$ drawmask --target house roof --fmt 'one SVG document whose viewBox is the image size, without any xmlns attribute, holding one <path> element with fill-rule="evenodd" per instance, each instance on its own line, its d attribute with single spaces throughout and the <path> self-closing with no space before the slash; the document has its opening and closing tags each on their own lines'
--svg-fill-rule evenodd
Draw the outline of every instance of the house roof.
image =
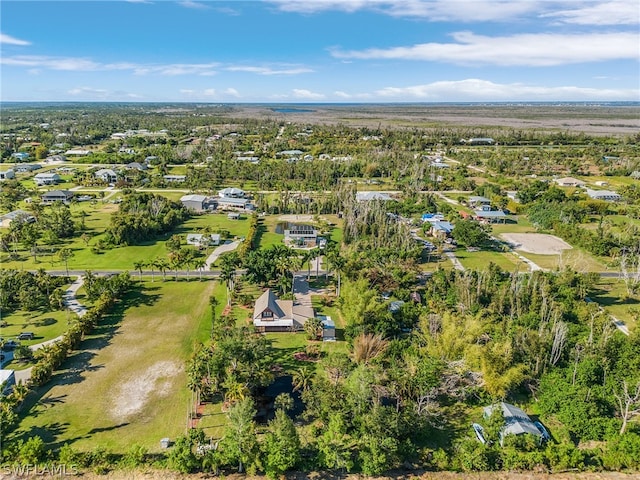
<svg viewBox="0 0 640 480">
<path fill-rule="evenodd" d="M 565 184 L 570 185 L 585 185 L 585 182 L 582 181 L 578 179 L 571 177 L 562 177 L 564 178 L 559 178 L 554 180 L 557 184 L 561 185 Z"/>
<path fill-rule="evenodd" d="M 597 190 L 587 189 L 586 192 L 588 196 L 595 199 L 598 198 L 620 198 L 621 196 L 616 192 L 609 190 Z"/>
<path fill-rule="evenodd" d="M 43 173 L 39 173 L 34 176 L 34 179 L 57 178 L 55 177 L 59 178 L 59 176 L 57 173 L 41 172 Z"/>
<path fill-rule="evenodd" d="M 500 210 L 497 211 L 476 211 L 475 210 L 474 215 L 480 218 L 502 218 L 506 217 L 506 215 L 504 211 Z"/>
<path fill-rule="evenodd" d="M 449 222 L 443 221 L 439 221 L 432 224 L 432 228 L 437 231 L 441 231 L 446 233 L 450 233 L 454 228 L 454 225 Z"/>
<path fill-rule="evenodd" d="M 47 197 L 60 197 L 65 196 L 63 197 L 69 198 L 73 196 L 73 192 L 66 190 L 54 190 L 47 192 L 42 195 L 42 198 Z"/>
<path fill-rule="evenodd" d="M 274 316 L 274 320 L 285 317 L 285 313 L 279 304 L 280 303 L 277 298 L 275 294 L 272 289 L 267 289 L 255 302 L 253 318 L 259 318 L 261 313 L 268 309 L 273 312 Z"/>
<path fill-rule="evenodd" d="M 249 200 L 245 198 L 223 197 L 222 197 L 217 199 L 217 203 L 220 204 L 228 205 L 245 206 L 249 201 Z"/>
<path fill-rule="evenodd" d="M 370 201 L 375 200 L 388 201 L 393 200 L 388 194 L 380 192 L 370 191 L 363 191 L 359 192 L 356 192 L 356 201 Z"/>
<path fill-rule="evenodd" d="M 234 196 L 243 195 L 246 193 L 241 189 L 233 187 L 227 187 L 227 188 L 220 190 L 219 193 L 220 196 Z"/>
<path fill-rule="evenodd" d="M 101 176 L 105 175 L 112 176 L 117 176 L 116 172 L 111 169 L 101 169 L 95 172 L 96 177 L 97 176 Z"/>
<path fill-rule="evenodd" d="M 207 198 L 206 196 L 197 194 L 189 194 L 181 197 L 180 200 L 182 202 L 190 201 L 197 202 L 205 202 Z"/>
<path fill-rule="evenodd" d="M 35 218 L 33 215 L 26 211 L 22 210 L 19 209 L 0 216 L 0 220 L 13 220 L 21 216 L 25 216 L 25 219 L 30 219 L 34 220 Z"/>
<path fill-rule="evenodd" d="M 491 202 L 489 198 L 482 196 L 470 196 L 469 198 L 469 202 L 476 203 L 489 203 Z"/>
</svg>

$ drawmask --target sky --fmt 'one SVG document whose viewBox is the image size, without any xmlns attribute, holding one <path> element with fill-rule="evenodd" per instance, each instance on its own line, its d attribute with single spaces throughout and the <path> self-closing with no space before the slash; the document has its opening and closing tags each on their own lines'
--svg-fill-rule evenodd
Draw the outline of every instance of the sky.
<svg viewBox="0 0 640 480">
<path fill-rule="evenodd" d="M 0 101 L 276 103 L 467 102 L 640 101 L 640 2 L 636 0 L 323 0 L 204 1 L 200 0 L 61 1 L 1 0 L 0 5 Z"/>
</svg>

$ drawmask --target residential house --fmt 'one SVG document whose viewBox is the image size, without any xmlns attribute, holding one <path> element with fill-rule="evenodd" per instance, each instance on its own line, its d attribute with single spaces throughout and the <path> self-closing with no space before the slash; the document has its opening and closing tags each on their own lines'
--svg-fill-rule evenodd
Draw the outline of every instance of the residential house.
<svg viewBox="0 0 640 480">
<path fill-rule="evenodd" d="M 560 186 L 565 187 L 581 187 L 585 185 L 586 183 L 578 179 L 571 177 L 564 177 L 562 178 L 554 179 L 554 182 Z"/>
<path fill-rule="evenodd" d="M 143 171 L 148 169 L 149 168 L 145 165 L 138 162 L 132 162 L 126 165 L 125 164 L 124 169 L 129 170 L 134 170 Z"/>
<path fill-rule="evenodd" d="M 304 152 L 300 150 L 294 149 L 296 150 L 287 150 L 281 151 L 276 153 L 276 156 L 281 157 L 287 156 L 285 157 L 299 156 L 303 154 Z"/>
<path fill-rule="evenodd" d="M 7 169 L 9 170 L 0 171 L 0 181 L 3 181 L 15 178 L 15 173 L 13 169 Z"/>
<path fill-rule="evenodd" d="M 62 155 L 52 155 L 44 159 L 45 163 L 62 163 L 67 161 L 66 157 Z"/>
<path fill-rule="evenodd" d="M 436 221 L 438 222 L 433 222 L 429 233 L 433 236 L 443 238 L 449 237 L 455 226 L 449 222 L 445 221 Z"/>
<path fill-rule="evenodd" d="M 180 201 L 184 207 L 195 212 L 202 212 L 208 210 L 212 204 L 211 200 L 207 196 L 196 194 L 189 194 L 181 197 Z"/>
<path fill-rule="evenodd" d="M 57 201 L 60 201 L 66 204 L 73 198 L 74 194 L 73 192 L 65 190 L 53 190 L 48 192 L 47 192 L 41 196 L 42 203 L 49 204 L 53 203 Z"/>
<path fill-rule="evenodd" d="M 360 202 L 367 201 L 390 201 L 394 199 L 387 194 L 382 192 L 370 191 L 363 191 L 359 192 L 356 192 L 356 200 Z"/>
<path fill-rule="evenodd" d="M 42 166 L 38 164 L 19 164 L 21 165 L 16 165 L 14 168 L 15 172 L 20 173 L 26 173 L 42 168 Z"/>
<path fill-rule="evenodd" d="M 62 180 L 60 176 L 56 173 L 46 172 L 36 174 L 33 178 L 37 186 L 50 185 L 54 185 Z"/>
<path fill-rule="evenodd" d="M 440 213 L 426 213 L 422 215 L 421 219 L 423 223 L 432 223 L 442 221 L 444 220 L 444 215 Z"/>
<path fill-rule="evenodd" d="M 485 205 L 490 205 L 492 201 L 488 198 L 483 196 L 470 196 L 468 200 L 469 207 L 470 206 L 474 208 Z"/>
<path fill-rule="evenodd" d="M 207 235 L 203 234 L 187 234 L 186 244 L 201 248 L 211 246 L 216 246 L 220 245 L 221 238 L 219 234 L 211 234 Z"/>
<path fill-rule="evenodd" d="M 496 142 L 493 138 L 487 137 L 478 137 L 476 138 L 462 139 L 461 142 L 470 145 L 492 145 Z"/>
<path fill-rule="evenodd" d="M 162 175 L 165 182 L 170 183 L 180 183 L 185 181 L 186 179 L 186 175 L 177 175 L 170 174 L 166 175 Z"/>
<path fill-rule="evenodd" d="M 65 155 L 74 156 L 87 156 L 92 154 L 92 150 L 80 149 L 70 149 L 65 152 Z"/>
<path fill-rule="evenodd" d="M 268 289 L 261 295 L 255 303 L 252 319 L 254 325 L 259 332 L 274 332 L 297 331 L 302 330 L 307 319 L 315 317 L 315 313 L 312 307 L 297 304 L 292 300 L 279 300 L 272 290 Z"/>
<path fill-rule="evenodd" d="M 490 417 L 496 409 L 501 410 L 504 418 L 505 424 L 500 433 L 500 444 L 502 445 L 505 437 L 508 435 L 516 435 L 529 434 L 535 436 L 541 443 L 548 439 L 548 434 L 542 425 L 538 422 L 533 422 L 529 416 L 521 409 L 505 402 L 501 402 L 484 408 L 484 417 Z"/>
<path fill-rule="evenodd" d="M 598 190 L 586 189 L 586 193 L 590 198 L 595 200 L 614 201 L 621 201 L 621 195 L 613 191 L 607 190 Z"/>
<path fill-rule="evenodd" d="M 318 240 L 318 230 L 314 227 L 310 225 L 295 225 L 295 224 L 284 230 L 284 241 L 286 245 L 305 248 L 309 247 L 315 247 Z"/>
<path fill-rule="evenodd" d="M 27 161 L 30 156 L 29 153 L 25 152 L 16 152 L 12 154 L 11 157 L 16 159 L 17 162 Z"/>
<path fill-rule="evenodd" d="M 496 210 L 483 210 L 475 211 L 474 214 L 475 218 L 485 223 L 497 223 L 501 221 L 506 224 L 507 217 L 508 218 L 504 211 L 500 210 L 494 211 Z"/>
<path fill-rule="evenodd" d="M 10 227 L 13 222 L 17 221 L 21 223 L 31 223 L 35 221 L 35 217 L 28 212 L 21 210 L 16 210 L 0 216 L 0 226 L 5 227 Z"/>
<path fill-rule="evenodd" d="M 98 179 L 104 182 L 109 184 L 117 182 L 118 178 L 117 174 L 114 170 L 110 169 L 100 169 L 93 174 Z"/>
<path fill-rule="evenodd" d="M 243 198 L 223 197 L 225 198 L 218 198 L 215 200 L 218 209 L 223 210 L 253 210 L 256 208 L 251 204 L 249 199 Z"/>
<path fill-rule="evenodd" d="M 228 187 L 218 192 L 218 196 L 221 198 L 244 198 L 246 197 L 246 193 L 242 189 L 230 187 Z"/>
</svg>

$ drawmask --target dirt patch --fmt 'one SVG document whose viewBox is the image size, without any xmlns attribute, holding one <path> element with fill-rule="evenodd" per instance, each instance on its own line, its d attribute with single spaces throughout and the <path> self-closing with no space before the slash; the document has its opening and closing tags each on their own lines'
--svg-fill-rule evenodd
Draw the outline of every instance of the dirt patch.
<svg viewBox="0 0 640 480">
<path fill-rule="evenodd" d="M 280 221 L 293 222 L 312 222 L 313 220 L 313 216 L 311 215 L 282 215 L 278 217 L 279 222 Z"/>
<path fill-rule="evenodd" d="M 135 377 L 128 380 L 121 384 L 114 398 L 114 402 L 111 411 L 113 418 L 120 420 L 128 418 L 140 412 L 144 407 L 150 395 L 153 394 L 164 396 L 169 394 L 171 390 L 171 379 L 182 371 L 181 366 L 177 363 L 169 361 L 162 361 L 156 363 L 140 374 Z"/>
<path fill-rule="evenodd" d="M 547 234 L 529 233 L 507 233 L 499 235 L 511 245 L 514 249 L 534 254 L 551 255 L 559 255 L 564 250 L 572 249 L 572 246 L 561 239 L 555 236 Z"/>
</svg>

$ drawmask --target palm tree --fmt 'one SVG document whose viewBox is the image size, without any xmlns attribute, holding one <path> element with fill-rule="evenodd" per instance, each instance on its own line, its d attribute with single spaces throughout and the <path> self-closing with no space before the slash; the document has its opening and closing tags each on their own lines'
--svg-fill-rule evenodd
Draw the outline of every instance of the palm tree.
<svg viewBox="0 0 640 480">
<path fill-rule="evenodd" d="M 142 270 L 147 264 L 147 262 L 140 260 L 141 261 L 136 261 L 133 263 L 134 267 L 134 269 L 138 271 L 139 273 L 139 278 L 141 281 L 142 277 Z"/>
<path fill-rule="evenodd" d="M 163 281 L 166 281 L 166 272 L 169 268 L 169 264 L 166 258 L 159 258 L 155 260 L 155 264 L 158 269 L 162 273 L 163 277 Z"/>
<path fill-rule="evenodd" d="M 202 273 L 206 265 L 206 261 L 203 257 L 193 258 L 193 267 L 200 272 L 200 281 L 202 281 Z"/>
<path fill-rule="evenodd" d="M 300 391 L 304 392 L 308 391 L 311 386 L 312 381 L 315 375 L 312 369 L 302 368 L 296 371 L 292 376 L 293 382 L 293 391 Z"/>
<path fill-rule="evenodd" d="M 233 255 L 223 255 L 220 262 L 221 264 L 221 268 L 220 279 L 225 282 L 227 290 L 227 305 L 230 306 L 231 304 L 231 292 L 233 289 L 234 279 L 236 271 L 237 260 L 237 256 Z"/>
</svg>

